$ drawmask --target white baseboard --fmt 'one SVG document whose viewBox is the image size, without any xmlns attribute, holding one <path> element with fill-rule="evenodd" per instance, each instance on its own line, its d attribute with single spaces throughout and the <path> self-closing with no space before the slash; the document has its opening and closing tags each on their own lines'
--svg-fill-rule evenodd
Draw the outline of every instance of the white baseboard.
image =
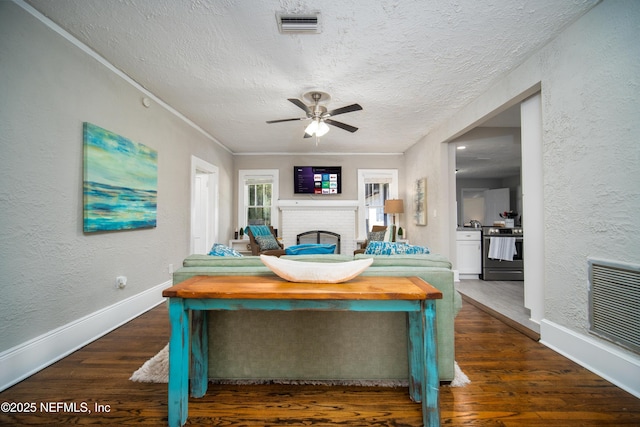
<svg viewBox="0 0 640 427">
<path fill-rule="evenodd" d="M 620 350 L 613 346 L 549 321 L 545 319 L 541 323 L 541 343 L 545 345 L 633 395 L 640 398 L 640 357 L 631 355 Z"/>
<path fill-rule="evenodd" d="M 171 280 L 107 307 L 48 332 L 40 336 L 0 353 L 0 392 L 41 370 L 143 313 L 163 302 L 162 291 L 171 285 Z"/>
</svg>

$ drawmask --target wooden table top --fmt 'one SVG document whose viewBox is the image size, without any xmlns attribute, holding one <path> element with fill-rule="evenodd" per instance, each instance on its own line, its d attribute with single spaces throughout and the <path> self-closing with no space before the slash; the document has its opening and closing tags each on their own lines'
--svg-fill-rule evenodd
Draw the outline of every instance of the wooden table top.
<svg viewBox="0 0 640 427">
<path fill-rule="evenodd" d="M 195 276 L 163 291 L 163 296 L 190 299 L 273 299 L 328 300 L 411 300 L 442 299 L 442 292 L 418 277 L 401 277 L 359 276 L 347 282 L 336 284 L 304 283 L 289 282 L 276 276 Z"/>
</svg>

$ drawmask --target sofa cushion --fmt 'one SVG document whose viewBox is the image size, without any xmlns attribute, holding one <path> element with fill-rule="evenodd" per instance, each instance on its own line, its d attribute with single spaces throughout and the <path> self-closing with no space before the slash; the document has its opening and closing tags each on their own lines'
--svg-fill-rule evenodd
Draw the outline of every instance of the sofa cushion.
<svg viewBox="0 0 640 427">
<path fill-rule="evenodd" d="M 197 254 L 193 254 L 184 259 L 183 263 L 183 267 L 215 267 L 219 268 L 240 267 L 263 267 L 263 264 L 258 256 L 228 257 L 213 256 Z"/>
<path fill-rule="evenodd" d="M 214 243 L 214 244 L 208 254 L 208 255 L 212 256 L 235 257 L 242 257 L 243 255 L 234 249 L 225 245 L 218 243 Z"/>
<path fill-rule="evenodd" d="M 300 255 L 284 255 L 283 258 L 289 259 L 297 261 L 314 262 L 326 263 L 337 262 L 344 262 L 351 261 L 354 259 L 352 256 L 341 254 L 302 254 Z"/>
<path fill-rule="evenodd" d="M 315 254 L 331 254 L 335 253 L 336 244 L 301 244 L 288 247 L 285 250 L 286 255 L 292 255 Z"/>
<path fill-rule="evenodd" d="M 452 268 L 452 264 L 445 256 L 438 254 L 412 254 L 390 255 L 357 254 L 353 259 L 370 258 L 375 258 L 372 267 L 391 267 L 395 266 L 402 267 L 434 267 L 450 269 Z"/>
<path fill-rule="evenodd" d="M 255 241 L 259 245 L 260 251 L 272 250 L 281 249 L 278 243 L 274 237 L 270 232 L 268 235 L 254 235 Z"/>
</svg>

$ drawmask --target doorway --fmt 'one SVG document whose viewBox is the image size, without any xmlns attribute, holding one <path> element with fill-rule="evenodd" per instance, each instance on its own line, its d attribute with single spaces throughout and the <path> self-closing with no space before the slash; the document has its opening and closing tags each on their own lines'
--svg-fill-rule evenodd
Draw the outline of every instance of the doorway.
<svg viewBox="0 0 640 427">
<path fill-rule="evenodd" d="M 524 96 L 518 100 L 513 100 L 509 103 L 515 107 L 505 110 L 518 111 L 521 142 L 520 152 L 522 157 L 521 164 L 521 191 L 522 197 L 518 202 L 518 211 L 522 214 L 525 239 L 524 251 L 528 254 L 525 260 L 524 301 L 518 303 L 530 312 L 530 320 L 538 324 L 544 318 L 544 279 L 543 238 L 542 234 L 543 224 L 542 140 L 541 129 L 542 129 L 541 98 L 539 92 L 529 97 Z M 463 219 L 461 215 L 465 210 L 462 204 L 461 191 L 456 189 L 458 204 L 457 208 L 459 221 Z M 457 153 L 456 141 L 451 141 L 449 153 L 455 158 Z M 457 166 L 454 161 L 451 174 L 455 176 Z M 495 121 L 501 119 L 499 115 L 491 119 Z"/>
<path fill-rule="evenodd" d="M 218 168 L 205 161 L 192 155 L 191 174 L 191 225 L 190 248 L 191 254 L 206 254 L 217 240 L 218 234 Z"/>
</svg>

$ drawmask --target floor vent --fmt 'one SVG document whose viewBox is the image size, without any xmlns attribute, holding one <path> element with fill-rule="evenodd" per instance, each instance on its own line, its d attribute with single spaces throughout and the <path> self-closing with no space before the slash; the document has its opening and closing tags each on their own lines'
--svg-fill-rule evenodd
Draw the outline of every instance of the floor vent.
<svg viewBox="0 0 640 427">
<path fill-rule="evenodd" d="M 640 266 L 616 262 L 593 259 L 589 259 L 589 312 L 590 332 L 640 354 Z"/>
<path fill-rule="evenodd" d="M 280 33 L 321 33 L 320 20 L 320 12 L 314 12 L 316 13 L 302 15 L 290 14 L 284 14 L 278 13 L 276 16 Z"/>
</svg>

